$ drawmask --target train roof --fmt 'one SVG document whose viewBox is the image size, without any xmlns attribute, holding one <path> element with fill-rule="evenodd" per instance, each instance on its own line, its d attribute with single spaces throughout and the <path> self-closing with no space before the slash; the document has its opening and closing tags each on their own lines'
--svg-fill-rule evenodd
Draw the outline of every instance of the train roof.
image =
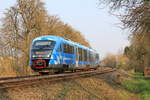
<svg viewBox="0 0 150 100">
<path fill-rule="evenodd" d="M 86 49 L 92 52 L 96 52 L 97 54 L 96 50 L 89 48 L 78 43 L 72 41 L 68 39 L 63 38 L 59 36 L 45 35 L 47 36 L 40 36 L 34 39 L 33 42 L 39 40 L 46 40 L 59 41 L 63 41 L 73 46 L 74 46 L 74 45 L 84 49 Z"/>
</svg>

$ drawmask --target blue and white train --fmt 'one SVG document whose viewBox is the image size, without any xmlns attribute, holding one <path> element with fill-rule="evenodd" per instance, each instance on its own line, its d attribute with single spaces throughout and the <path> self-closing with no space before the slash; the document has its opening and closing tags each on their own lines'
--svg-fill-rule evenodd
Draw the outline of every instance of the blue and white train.
<svg viewBox="0 0 150 100">
<path fill-rule="evenodd" d="M 36 38 L 32 41 L 32 42 L 30 54 L 30 65 L 33 71 L 34 70 L 35 72 L 44 73 L 49 73 L 50 71 L 61 72 L 69 70 L 70 71 L 93 69 L 96 69 L 99 65 L 99 57 L 98 53 L 94 50 L 85 46 L 79 44 L 71 41 L 67 39 L 61 38 L 63 37 L 53 36 L 41 36 Z"/>
</svg>

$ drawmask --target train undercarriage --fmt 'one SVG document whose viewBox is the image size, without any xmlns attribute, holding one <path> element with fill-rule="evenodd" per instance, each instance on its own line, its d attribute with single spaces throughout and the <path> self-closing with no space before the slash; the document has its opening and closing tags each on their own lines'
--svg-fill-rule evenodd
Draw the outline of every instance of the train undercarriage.
<svg viewBox="0 0 150 100">
<path fill-rule="evenodd" d="M 58 73 L 62 73 L 67 71 L 69 72 L 84 71 L 91 70 L 95 70 L 100 66 L 96 65 L 98 66 L 86 65 L 78 66 L 72 65 L 68 66 L 70 65 L 63 64 L 51 65 L 53 64 L 50 65 L 48 64 L 49 60 L 47 59 L 35 59 L 37 60 L 33 60 L 33 63 L 31 67 L 33 71 L 34 69 L 35 72 L 39 72 L 39 74 L 45 75 L 43 74 Z"/>
</svg>

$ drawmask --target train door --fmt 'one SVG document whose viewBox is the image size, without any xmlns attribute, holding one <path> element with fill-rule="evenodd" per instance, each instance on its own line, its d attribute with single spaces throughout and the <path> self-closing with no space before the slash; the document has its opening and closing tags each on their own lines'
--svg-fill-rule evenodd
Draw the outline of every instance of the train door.
<svg viewBox="0 0 150 100">
<path fill-rule="evenodd" d="M 56 58 L 58 63 L 58 64 L 62 64 L 63 63 L 62 59 L 63 61 L 63 54 L 62 56 L 63 49 L 62 48 L 62 44 L 60 44 L 57 50 Z"/>
<path fill-rule="evenodd" d="M 78 47 L 75 47 L 76 60 L 76 67 L 78 67 L 79 59 Z"/>
<path fill-rule="evenodd" d="M 60 45 L 60 64 L 63 64 L 63 51 L 62 42 Z"/>
</svg>

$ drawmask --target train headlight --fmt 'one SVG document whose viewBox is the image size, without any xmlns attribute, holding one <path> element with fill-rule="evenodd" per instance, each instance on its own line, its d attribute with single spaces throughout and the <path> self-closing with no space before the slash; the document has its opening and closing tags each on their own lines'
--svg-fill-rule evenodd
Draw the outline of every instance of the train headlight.
<svg viewBox="0 0 150 100">
<path fill-rule="evenodd" d="M 50 54 L 46 55 L 47 58 L 51 57 L 50 56 Z"/>
<path fill-rule="evenodd" d="M 33 55 L 32 54 L 32 58 L 35 58 L 37 56 Z"/>
<path fill-rule="evenodd" d="M 52 51 L 50 51 L 49 54 L 46 55 L 47 58 L 50 58 Z"/>
</svg>

